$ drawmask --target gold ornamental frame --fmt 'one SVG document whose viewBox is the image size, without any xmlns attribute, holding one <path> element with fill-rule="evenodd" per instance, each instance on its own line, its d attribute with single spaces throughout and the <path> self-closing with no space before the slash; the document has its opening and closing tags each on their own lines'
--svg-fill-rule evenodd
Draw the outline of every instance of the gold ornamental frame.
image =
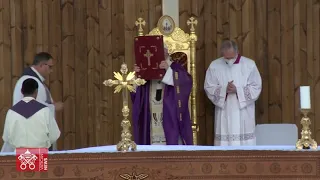
<svg viewBox="0 0 320 180">
<path fill-rule="evenodd" d="M 190 17 L 188 21 L 186 22 L 189 27 L 190 25 L 190 35 L 178 27 L 176 27 L 173 18 L 167 15 L 164 15 L 158 20 L 157 27 L 153 28 L 149 33 L 144 35 L 143 28 L 146 24 L 145 20 L 142 17 L 138 18 L 135 24 L 138 28 L 138 36 L 143 36 L 162 35 L 165 43 L 168 49 L 170 55 L 177 52 L 182 52 L 186 54 L 188 63 L 187 62 L 187 67 L 188 71 L 191 75 L 193 80 L 192 89 L 189 101 L 190 116 L 192 121 L 193 141 L 194 145 L 198 145 L 198 136 L 199 128 L 197 118 L 197 87 L 196 64 L 195 65 L 196 58 L 196 46 L 197 36 L 195 32 L 195 26 L 197 25 L 197 21 L 194 17 Z M 164 30 L 163 23 L 166 19 L 169 23 L 169 27 L 165 27 L 168 28 Z M 169 30 L 168 34 L 165 30 Z"/>
</svg>

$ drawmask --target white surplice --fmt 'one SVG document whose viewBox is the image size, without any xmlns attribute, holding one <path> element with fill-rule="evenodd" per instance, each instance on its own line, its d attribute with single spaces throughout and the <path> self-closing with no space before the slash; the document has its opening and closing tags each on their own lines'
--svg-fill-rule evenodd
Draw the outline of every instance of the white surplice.
<svg viewBox="0 0 320 180">
<path fill-rule="evenodd" d="M 38 111 L 29 118 L 25 118 L 25 117 L 10 109 L 8 111 L 6 116 L 3 134 L 2 139 L 3 137 L 4 144 L 2 148 L 1 152 L 13 152 L 17 148 L 21 147 L 28 148 L 49 148 L 52 143 L 56 142 L 60 135 L 60 131 L 56 121 L 51 114 L 52 112 L 48 107 L 44 107 L 44 108 Z M 26 97 L 21 99 L 27 103 L 35 99 L 31 97 Z"/>
<path fill-rule="evenodd" d="M 215 60 L 211 63 L 206 73 L 204 88 L 208 97 L 215 106 L 215 132 L 214 145 L 219 146 L 237 146 L 244 145 L 248 146 L 256 144 L 255 129 L 255 102 L 258 98 L 262 89 L 262 82 L 260 74 L 254 61 L 248 58 L 242 56 L 238 64 L 233 64 L 236 60 L 235 58 L 231 60 L 225 60 L 223 57 Z M 229 94 L 226 93 L 228 82 L 234 81 L 233 82 L 237 89 L 237 93 Z"/>
</svg>

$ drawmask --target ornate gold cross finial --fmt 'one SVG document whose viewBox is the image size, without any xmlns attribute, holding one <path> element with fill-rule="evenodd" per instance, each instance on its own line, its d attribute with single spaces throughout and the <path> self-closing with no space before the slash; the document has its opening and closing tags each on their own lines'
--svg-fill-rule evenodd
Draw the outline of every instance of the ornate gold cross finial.
<svg viewBox="0 0 320 180">
<path fill-rule="evenodd" d="M 139 19 L 135 22 L 136 27 L 137 25 L 139 29 L 138 30 L 138 34 L 139 36 L 143 36 L 143 30 L 142 26 L 145 26 L 146 24 L 145 20 L 142 19 L 144 18 L 139 17 L 141 18 L 137 18 Z"/>
<path fill-rule="evenodd" d="M 132 134 L 131 136 L 130 130 L 131 124 L 129 120 L 128 119 L 129 113 L 130 111 L 128 105 L 128 90 L 131 92 L 135 92 L 135 88 L 134 85 L 139 86 L 144 84 L 147 82 L 143 79 L 137 78 L 136 80 L 135 76 L 135 72 L 129 72 L 129 74 L 127 74 L 128 70 L 127 65 L 123 63 L 120 70 L 121 74 L 118 72 L 114 72 L 114 76 L 116 80 L 109 79 L 104 81 L 103 84 L 106 86 L 112 87 L 112 86 L 116 85 L 114 93 L 119 93 L 122 89 L 123 102 L 123 106 L 122 111 L 124 119 L 123 119 L 121 123 L 121 127 L 123 128 L 121 135 L 121 140 L 117 145 L 117 150 L 120 151 L 128 151 L 131 146 L 131 150 L 135 151 L 136 150 L 136 146 L 135 142 L 131 140 Z"/>
<path fill-rule="evenodd" d="M 196 26 L 198 22 L 194 17 L 190 17 L 188 21 L 187 20 L 187 25 L 188 25 L 192 26 L 190 27 L 190 31 L 193 32 L 195 31 L 195 26 Z"/>
</svg>

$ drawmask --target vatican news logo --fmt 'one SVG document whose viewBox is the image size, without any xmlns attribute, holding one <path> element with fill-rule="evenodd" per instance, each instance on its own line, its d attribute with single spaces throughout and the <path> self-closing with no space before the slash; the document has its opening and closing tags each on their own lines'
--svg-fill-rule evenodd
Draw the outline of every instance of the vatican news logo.
<svg viewBox="0 0 320 180">
<path fill-rule="evenodd" d="M 44 172 L 48 170 L 48 149 L 46 148 L 17 148 L 16 151 L 16 167 L 17 171 L 35 171 Z"/>
</svg>

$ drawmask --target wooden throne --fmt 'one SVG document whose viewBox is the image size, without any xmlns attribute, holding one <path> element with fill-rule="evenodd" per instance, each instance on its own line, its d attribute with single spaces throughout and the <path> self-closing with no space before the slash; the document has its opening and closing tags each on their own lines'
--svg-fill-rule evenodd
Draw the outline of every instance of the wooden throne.
<svg viewBox="0 0 320 180">
<path fill-rule="evenodd" d="M 186 22 L 190 27 L 190 34 L 186 33 L 180 28 L 175 26 L 175 23 L 171 16 L 164 15 L 158 20 L 157 27 L 153 28 L 148 34 L 143 34 L 143 27 L 147 24 L 142 18 L 138 18 L 135 24 L 138 28 L 138 36 L 143 36 L 162 35 L 165 43 L 168 49 L 170 55 L 173 61 L 178 61 L 183 63 L 192 77 L 193 83 L 192 89 L 189 101 L 189 106 L 192 126 L 193 136 L 193 141 L 194 145 L 198 145 L 198 132 L 199 130 L 197 118 L 197 108 L 196 104 L 197 100 L 197 82 L 195 62 L 196 60 L 196 47 L 197 36 L 195 33 L 195 26 L 197 25 L 197 21 L 193 16 Z"/>
</svg>

